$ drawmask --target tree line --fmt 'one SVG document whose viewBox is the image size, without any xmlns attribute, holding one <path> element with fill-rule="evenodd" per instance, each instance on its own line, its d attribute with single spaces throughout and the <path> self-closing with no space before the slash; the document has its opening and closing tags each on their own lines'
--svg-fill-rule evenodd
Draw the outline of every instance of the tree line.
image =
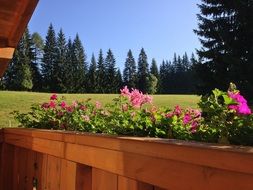
<svg viewBox="0 0 253 190">
<path fill-rule="evenodd" d="M 136 61 L 130 48 L 127 54 L 124 65 L 123 74 L 117 66 L 115 57 L 111 49 L 107 50 L 105 57 L 101 48 L 97 57 L 93 53 L 90 61 L 87 60 L 87 56 L 83 45 L 78 35 L 75 36 L 74 40 L 70 39 L 66 40 L 65 35 L 62 29 L 56 34 L 52 24 L 50 23 L 45 40 L 37 33 L 30 34 L 28 27 L 25 31 L 16 49 L 12 60 L 5 74 L 0 83 L 1 89 L 10 90 L 40 91 L 45 92 L 72 93 L 118 93 L 120 88 L 126 85 L 130 88 L 139 88 L 142 92 L 151 94 L 160 93 L 194 93 L 193 66 L 196 61 L 193 53 L 190 59 L 186 53 L 181 57 L 174 54 L 174 61 L 163 61 L 159 67 L 154 57 L 149 64 L 147 55 L 143 47 Z"/>
</svg>

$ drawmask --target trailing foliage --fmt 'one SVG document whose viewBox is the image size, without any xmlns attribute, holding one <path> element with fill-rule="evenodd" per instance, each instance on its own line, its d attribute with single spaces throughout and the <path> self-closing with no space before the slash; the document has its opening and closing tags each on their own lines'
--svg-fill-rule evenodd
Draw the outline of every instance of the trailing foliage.
<svg viewBox="0 0 253 190">
<path fill-rule="evenodd" d="M 146 136 L 152 137 L 171 138 L 186 140 L 190 140 L 248 145 L 253 145 L 252 137 L 253 135 L 253 116 L 247 102 L 240 93 L 231 84 L 231 88 L 226 93 L 217 89 L 213 90 L 211 96 L 203 96 L 199 104 L 199 110 L 190 108 L 184 109 L 177 105 L 173 110 L 166 108 L 157 108 L 152 103 L 152 97 L 143 93 L 136 89 L 129 90 L 126 86 L 121 90 L 121 94 L 113 100 L 113 103 L 102 106 L 100 102 L 91 103 L 89 99 L 83 102 L 73 101 L 71 104 L 67 103 L 64 97 L 60 98 L 55 94 L 52 95 L 49 102 L 46 102 L 40 105 L 33 105 L 30 112 L 25 114 L 17 111 L 13 113 L 15 117 L 24 127 L 49 129 L 66 130 L 97 133 L 103 133 L 115 135 Z"/>
</svg>

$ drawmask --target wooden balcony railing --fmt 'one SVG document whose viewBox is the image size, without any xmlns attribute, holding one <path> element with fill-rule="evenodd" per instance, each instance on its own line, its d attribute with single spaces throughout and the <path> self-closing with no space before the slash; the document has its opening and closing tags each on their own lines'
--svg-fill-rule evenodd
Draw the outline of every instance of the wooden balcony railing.
<svg viewBox="0 0 253 190">
<path fill-rule="evenodd" d="M 49 190 L 101 190 L 160 190 L 164 189 L 173 190 L 253 190 L 253 148 L 249 147 L 225 146 L 180 141 L 145 138 L 123 137 L 113 137 L 101 135 L 89 134 L 78 134 L 71 132 L 64 132 L 44 130 L 26 129 L 4 129 L 0 131 L 0 190 L 32 189 Z"/>
</svg>

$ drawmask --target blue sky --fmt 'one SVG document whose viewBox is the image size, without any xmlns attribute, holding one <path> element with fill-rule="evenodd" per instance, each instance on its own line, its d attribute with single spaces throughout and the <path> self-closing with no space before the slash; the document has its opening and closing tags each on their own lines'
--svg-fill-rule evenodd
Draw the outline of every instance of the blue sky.
<svg viewBox="0 0 253 190">
<path fill-rule="evenodd" d="M 193 33 L 193 29 L 197 28 L 197 22 L 196 15 L 199 11 L 196 5 L 201 0 L 71 0 L 40 0 L 29 24 L 29 28 L 31 32 L 38 32 L 45 38 L 49 24 L 52 23 L 57 33 L 61 27 L 67 38 L 70 37 L 73 39 L 77 32 L 83 43 L 89 62 L 93 51 L 97 57 L 100 48 L 103 48 L 104 56 L 108 49 L 111 48 L 116 58 L 117 66 L 122 69 L 124 64 L 128 49 L 132 49 L 136 61 L 141 48 L 144 47 L 150 63 L 152 58 L 155 58 L 159 65 L 163 59 L 171 60 L 173 56 L 174 52 L 181 55 L 186 52 L 190 55 L 195 49 L 201 47 L 197 36 Z"/>
</svg>

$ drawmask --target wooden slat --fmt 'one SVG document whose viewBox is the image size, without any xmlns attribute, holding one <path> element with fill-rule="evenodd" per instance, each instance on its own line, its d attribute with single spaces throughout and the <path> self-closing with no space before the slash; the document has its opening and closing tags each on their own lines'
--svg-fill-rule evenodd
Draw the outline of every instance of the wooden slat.
<svg viewBox="0 0 253 190">
<path fill-rule="evenodd" d="M 61 159 L 61 174 L 60 189 L 62 190 L 66 190 L 77 189 L 75 188 L 76 178 L 76 163 L 70 161 L 64 160 L 66 159 Z"/>
<path fill-rule="evenodd" d="M 118 176 L 118 190 L 153 190 L 153 186 L 146 183 L 141 182 L 128 178 L 122 176 Z"/>
<path fill-rule="evenodd" d="M 5 133 L 5 142 L 16 146 L 25 148 L 30 149 L 35 151 L 44 153 L 56 156 L 62 158 L 64 157 L 64 143 L 59 141 L 54 141 L 45 139 L 37 138 L 33 138 L 30 136 L 17 135 Z"/>
<path fill-rule="evenodd" d="M 92 168 L 92 190 L 117 190 L 117 175 L 101 170 L 94 168 Z"/>
<path fill-rule="evenodd" d="M 12 181 L 13 177 L 13 170 L 14 152 L 14 146 L 6 144 L 3 144 L 2 155 L 1 153 L 3 164 L 1 168 L 0 167 L 2 180 L 0 184 L 0 190 L 2 187 L 2 190 L 9 190 L 13 189 L 13 185 Z"/>
<path fill-rule="evenodd" d="M 80 164 L 77 164 L 76 171 L 76 185 L 75 190 L 92 190 L 92 168 L 88 166 Z"/>
<path fill-rule="evenodd" d="M 47 172 L 46 189 L 49 190 L 60 190 L 60 186 L 61 168 L 61 159 L 50 155 L 48 155 L 47 166 Z"/>
</svg>

